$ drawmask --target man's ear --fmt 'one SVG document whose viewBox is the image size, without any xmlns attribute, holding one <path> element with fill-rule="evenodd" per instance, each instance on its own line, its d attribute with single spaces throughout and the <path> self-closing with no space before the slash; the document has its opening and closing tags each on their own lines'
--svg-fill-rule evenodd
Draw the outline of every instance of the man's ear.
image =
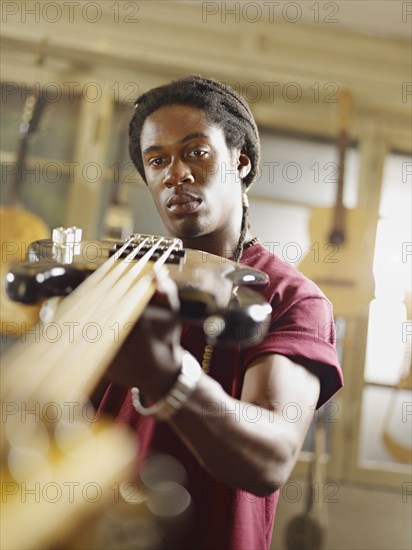
<svg viewBox="0 0 412 550">
<path fill-rule="evenodd" d="M 239 154 L 238 159 L 238 166 L 237 166 L 240 178 L 243 180 L 249 173 L 251 169 L 251 161 L 248 155 L 242 150 Z"/>
</svg>

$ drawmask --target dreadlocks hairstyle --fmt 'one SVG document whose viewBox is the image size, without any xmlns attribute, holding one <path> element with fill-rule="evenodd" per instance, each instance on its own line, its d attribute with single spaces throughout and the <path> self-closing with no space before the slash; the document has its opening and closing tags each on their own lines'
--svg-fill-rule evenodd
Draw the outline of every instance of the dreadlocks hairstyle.
<svg viewBox="0 0 412 550">
<path fill-rule="evenodd" d="M 135 112 L 129 127 L 129 148 L 130 156 L 140 175 L 146 182 L 141 152 L 140 139 L 143 125 L 147 117 L 161 107 L 168 105 L 179 104 L 188 105 L 203 111 L 209 120 L 220 127 L 224 132 L 226 143 L 229 149 L 237 148 L 243 151 L 251 159 L 251 168 L 248 174 L 242 178 L 243 197 L 242 206 L 243 211 L 240 236 L 235 253 L 235 261 L 239 261 L 242 255 L 248 226 L 248 202 L 246 192 L 256 179 L 260 155 L 259 136 L 257 127 L 252 114 L 245 100 L 227 85 L 216 80 L 198 75 L 194 75 L 176 80 L 166 85 L 152 89 L 139 97 L 135 104 Z"/>
</svg>

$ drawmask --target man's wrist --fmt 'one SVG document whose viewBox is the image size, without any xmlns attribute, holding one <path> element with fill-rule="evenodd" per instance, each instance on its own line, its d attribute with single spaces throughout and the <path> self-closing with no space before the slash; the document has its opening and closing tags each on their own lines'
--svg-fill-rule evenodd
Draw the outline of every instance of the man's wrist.
<svg viewBox="0 0 412 550">
<path fill-rule="evenodd" d="M 195 357 L 184 349 L 182 359 L 182 367 L 176 380 L 167 393 L 161 398 L 151 405 L 147 405 L 144 399 L 137 388 L 132 388 L 132 400 L 134 408 L 141 414 L 147 416 L 152 416 L 159 420 L 167 420 L 183 407 L 183 406 L 195 390 L 200 378 L 202 370 Z"/>
</svg>

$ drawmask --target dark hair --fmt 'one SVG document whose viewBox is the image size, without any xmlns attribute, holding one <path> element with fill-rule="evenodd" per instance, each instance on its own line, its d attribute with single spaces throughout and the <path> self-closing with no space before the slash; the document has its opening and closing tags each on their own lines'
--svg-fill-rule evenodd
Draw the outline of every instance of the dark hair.
<svg viewBox="0 0 412 550">
<path fill-rule="evenodd" d="M 145 177 L 140 145 L 141 131 L 147 117 L 161 107 L 168 105 L 179 104 L 189 105 L 203 111 L 209 120 L 222 128 L 227 145 L 230 149 L 237 148 L 241 150 L 251 159 L 251 169 L 242 181 L 245 191 L 251 186 L 256 178 L 260 155 L 259 134 L 254 118 L 245 100 L 230 87 L 216 80 L 198 75 L 192 75 L 174 81 L 170 83 L 150 90 L 139 97 L 135 104 L 135 112 L 131 120 L 129 128 L 129 147 L 130 157 L 144 181 Z M 248 212 L 247 200 L 244 200 L 241 233 L 235 255 L 235 259 L 239 260 L 243 252 L 244 241 L 248 226 L 247 216 Z"/>
</svg>

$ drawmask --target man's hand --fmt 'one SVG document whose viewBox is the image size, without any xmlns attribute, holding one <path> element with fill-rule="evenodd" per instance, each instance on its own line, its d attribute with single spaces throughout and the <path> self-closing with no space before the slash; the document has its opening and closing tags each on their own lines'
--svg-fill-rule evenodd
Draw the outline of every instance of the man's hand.
<svg viewBox="0 0 412 550">
<path fill-rule="evenodd" d="M 179 308 L 179 300 L 175 283 L 163 272 L 156 277 L 157 291 L 150 304 L 132 330 L 120 352 L 110 366 L 107 375 L 114 382 L 126 387 L 138 387 L 142 394 L 147 400 L 156 401 L 164 396 L 173 384 L 180 372 L 182 360 L 182 350 L 180 343 L 181 327 L 177 315 Z"/>
</svg>

